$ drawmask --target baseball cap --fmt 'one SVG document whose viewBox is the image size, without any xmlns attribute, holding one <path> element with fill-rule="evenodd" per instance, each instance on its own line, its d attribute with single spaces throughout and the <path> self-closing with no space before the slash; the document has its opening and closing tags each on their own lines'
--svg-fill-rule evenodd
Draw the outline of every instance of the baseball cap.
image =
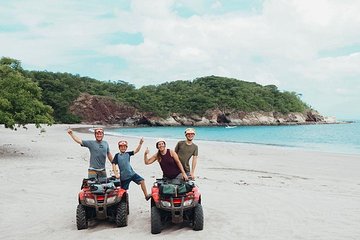
<svg viewBox="0 0 360 240">
<path fill-rule="evenodd" d="M 195 129 L 191 128 L 187 128 L 185 131 L 185 135 L 186 134 L 192 133 L 195 134 Z"/>
</svg>

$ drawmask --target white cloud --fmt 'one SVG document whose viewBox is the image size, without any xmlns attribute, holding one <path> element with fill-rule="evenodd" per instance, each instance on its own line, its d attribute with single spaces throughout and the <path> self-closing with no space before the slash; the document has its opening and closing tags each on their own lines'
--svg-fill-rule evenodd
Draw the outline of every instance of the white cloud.
<svg viewBox="0 0 360 240">
<path fill-rule="evenodd" d="M 81 74 L 100 79 L 122 79 L 138 86 L 180 79 L 191 79 L 207 75 L 218 75 L 252 81 L 264 84 L 275 84 L 281 89 L 302 93 L 306 101 L 325 114 L 338 115 L 333 106 L 338 106 L 343 116 L 354 115 L 353 110 L 360 100 L 354 90 L 358 90 L 360 55 L 356 52 L 339 56 L 321 57 L 321 52 L 360 44 L 360 16 L 357 11 L 360 7 L 360 1 L 321 0 L 317 1 L 303 0 L 266 0 L 260 12 L 246 14 L 233 12 L 226 14 L 193 16 L 189 18 L 181 18 L 172 11 L 173 7 L 180 4 L 197 12 L 205 12 L 205 1 L 187 1 L 161 0 L 157 1 L 135 0 L 131 2 L 131 11 L 126 11 L 119 5 L 109 3 L 103 4 L 96 1 L 90 1 L 85 4 L 77 1 L 14 1 L 3 6 L 0 10 L 0 25 L 10 26 L 15 25 L 23 26 L 28 31 L 0 31 L 0 51 L 2 55 L 17 58 L 25 65 L 37 70 L 66 71 Z M 142 33 L 145 41 L 139 45 L 110 45 L 107 40 L 113 32 Z M 96 73 L 96 69 L 82 68 L 91 57 L 97 58 L 119 57 L 127 62 L 127 69 L 117 68 L 115 63 L 106 67 L 108 63 L 96 62 L 93 66 L 103 66 Z M 212 11 L 221 5 L 222 0 L 214 1 Z M 100 18 L 107 13 L 114 17 Z"/>
</svg>

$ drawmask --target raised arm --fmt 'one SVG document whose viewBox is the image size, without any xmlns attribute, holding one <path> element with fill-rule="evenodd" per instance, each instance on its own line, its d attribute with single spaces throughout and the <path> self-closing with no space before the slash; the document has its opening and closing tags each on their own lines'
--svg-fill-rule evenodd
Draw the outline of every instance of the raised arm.
<svg viewBox="0 0 360 240">
<path fill-rule="evenodd" d="M 141 138 L 137 147 L 134 151 L 134 155 L 135 154 L 139 152 L 144 141 L 144 140 L 145 139 Z"/>
<path fill-rule="evenodd" d="M 151 164 L 157 160 L 157 154 L 154 154 L 152 157 L 148 158 L 147 156 L 149 152 L 149 150 L 147 147 L 144 153 L 144 163 L 147 165 Z"/>
<path fill-rule="evenodd" d="M 67 131 L 67 132 L 75 142 L 82 145 L 82 140 L 78 137 L 75 135 L 74 134 L 72 130 L 72 129 L 69 128 Z"/>
<path fill-rule="evenodd" d="M 170 153 L 173 158 L 174 158 L 175 162 L 179 168 L 183 176 L 184 180 L 188 180 L 188 176 L 186 174 L 182 165 L 176 152 L 172 150 L 170 150 Z"/>
</svg>

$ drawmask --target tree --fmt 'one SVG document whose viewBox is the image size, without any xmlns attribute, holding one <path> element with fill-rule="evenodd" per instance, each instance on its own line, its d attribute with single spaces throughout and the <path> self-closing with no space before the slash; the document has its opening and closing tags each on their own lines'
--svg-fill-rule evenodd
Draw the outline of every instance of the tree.
<svg viewBox="0 0 360 240">
<path fill-rule="evenodd" d="M 0 63 L 0 124 L 4 124 L 6 128 L 16 129 L 15 125 L 24 126 L 27 124 L 34 123 L 36 127 L 40 127 L 40 124 L 52 124 L 54 121 L 52 115 L 53 109 L 49 106 L 42 103 L 41 98 L 41 88 L 39 88 L 37 84 L 30 79 L 26 78 L 22 73 L 22 69 L 19 61 L 9 58 L 1 58 Z"/>
</svg>

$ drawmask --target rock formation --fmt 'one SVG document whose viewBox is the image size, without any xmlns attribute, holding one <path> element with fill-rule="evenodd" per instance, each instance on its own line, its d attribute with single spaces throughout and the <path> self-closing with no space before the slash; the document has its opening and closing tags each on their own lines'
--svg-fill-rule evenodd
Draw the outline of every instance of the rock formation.
<svg viewBox="0 0 360 240">
<path fill-rule="evenodd" d="M 73 103 L 70 108 L 70 111 L 81 118 L 83 123 L 92 124 L 115 124 L 125 126 L 137 126 L 141 125 L 154 126 L 177 126 L 181 125 L 192 126 L 206 126 L 229 125 L 280 125 L 303 124 L 332 123 L 336 122 L 335 118 L 321 116 L 317 111 L 313 110 L 303 113 L 292 113 L 284 114 L 277 112 L 254 112 L 232 111 L 224 112 L 218 109 L 209 110 L 202 116 L 194 115 L 186 116 L 175 113 L 166 118 L 161 118 L 151 113 L 141 112 L 135 108 L 119 102 L 109 97 L 95 96 L 87 94 L 81 94 Z"/>
</svg>

